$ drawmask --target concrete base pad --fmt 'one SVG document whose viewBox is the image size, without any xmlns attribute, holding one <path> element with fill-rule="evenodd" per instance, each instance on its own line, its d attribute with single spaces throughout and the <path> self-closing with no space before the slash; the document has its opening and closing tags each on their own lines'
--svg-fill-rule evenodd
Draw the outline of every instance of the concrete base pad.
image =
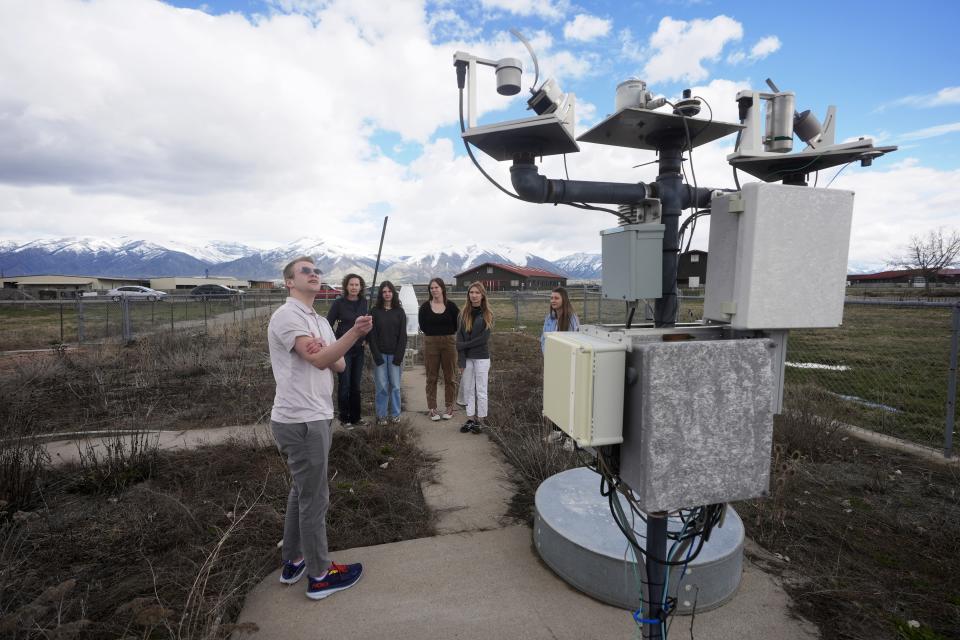
<svg viewBox="0 0 960 640">
<path fill-rule="evenodd" d="M 562 578 L 577 589 L 604 602 L 629 610 L 637 610 L 641 605 L 640 593 L 647 600 L 646 589 L 641 585 L 646 579 L 645 562 L 640 552 L 633 553 L 629 544 L 610 514 L 608 499 L 600 495 L 598 474 L 586 468 L 576 468 L 556 474 L 542 483 L 536 494 L 535 546 L 542 559 Z M 685 572 L 679 565 L 670 569 L 668 594 L 676 598 L 676 612 L 681 615 L 699 613 L 721 606 L 734 594 L 740 582 L 743 557 L 744 531 L 742 523 L 734 510 L 728 506 L 722 526 L 715 528 L 697 556 L 691 560 Z M 640 518 L 634 518 L 631 525 L 641 545 L 645 545 L 646 526 Z M 674 533 L 682 530 L 680 519 L 671 517 L 667 527 Z M 618 494 L 625 513 L 631 514 L 627 500 Z"/>
</svg>

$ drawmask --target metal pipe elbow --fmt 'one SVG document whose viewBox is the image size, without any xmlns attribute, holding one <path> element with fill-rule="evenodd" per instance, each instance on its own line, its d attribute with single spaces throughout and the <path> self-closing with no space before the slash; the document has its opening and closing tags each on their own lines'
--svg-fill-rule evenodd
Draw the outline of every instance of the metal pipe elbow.
<svg viewBox="0 0 960 640">
<path fill-rule="evenodd" d="M 534 163 L 514 162 L 510 169 L 512 184 L 517 194 L 524 200 L 529 202 L 544 203 L 548 201 L 550 190 L 549 180 L 538 173 L 537 167 Z"/>
</svg>

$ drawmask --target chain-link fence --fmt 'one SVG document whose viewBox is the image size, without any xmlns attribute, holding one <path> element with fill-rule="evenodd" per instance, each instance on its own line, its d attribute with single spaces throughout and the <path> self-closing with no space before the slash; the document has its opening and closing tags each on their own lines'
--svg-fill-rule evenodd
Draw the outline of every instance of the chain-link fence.
<svg viewBox="0 0 960 640">
<path fill-rule="evenodd" d="M 936 303 L 885 301 L 848 301 L 845 307 L 843 325 L 835 329 L 790 331 L 787 353 L 786 385 L 804 385 L 825 392 L 838 401 L 845 422 L 935 447 L 951 450 L 955 413 L 957 333 L 960 320 L 960 305 L 942 302 Z"/>
<path fill-rule="evenodd" d="M 265 292 L 223 297 L 194 297 L 187 295 L 169 295 L 158 301 L 130 298 L 115 300 L 104 297 L 79 298 L 71 300 L 33 301 L 0 301 L 0 351 L 39 349 L 49 348 L 64 344 L 79 345 L 115 340 L 128 341 L 152 332 L 188 329 L 207 329 L 214 326 L 240 322 L 246 319 L 267 318 L 285 299 L 285 294 Z M 330 301 L 317 301 L 317 309 L 325 312 Z"/>
<path fill-rule="evenodd" d="M 947 450 L 951 450 L 955 416 L 956 359 L 960 312 L 960 304 L 944 302 L 932 303 L 873 300 L 847 300 L 842 328 L 791 331 L 788 340 L 786 386 L 827 397 L 848 423 Z M 49 348 L 62 344 L 83 344 L 113 340 L 128 341 L 151 332 L 209 328 L 251 319 L 266 319 L 285 299 L 285 292 L 249 292 L 243 295 L 224 298 L 195 298 L 185 295 L 168 295 L 161 301 L 84 298 L 68 301 L 0 301 L 0 351 Z M 497 330 L 518 330 L 538 335 L 549 307 L 548 292 L 493 292 L 488 295 Z M 624 324 L 630 310 L 624 302 L 603 299 L 597 287 L 568 287 L 571 302 L 582 324 Z M 702 291 L 681 291 L 678 322 L 692 322 L 702 318 Z M 637 325 L 652 319 L 652 303 L 638 306 L 633 321 Z M 464 292 L 452 292 L 450 298 L 461 307 L 466 301 Z M 318 300 L 315 305 L 319 313 L 327 313 L 331 300 Z M 425 287 L 418 287 L 418 299 L 425 300 Z"/>
</svg>

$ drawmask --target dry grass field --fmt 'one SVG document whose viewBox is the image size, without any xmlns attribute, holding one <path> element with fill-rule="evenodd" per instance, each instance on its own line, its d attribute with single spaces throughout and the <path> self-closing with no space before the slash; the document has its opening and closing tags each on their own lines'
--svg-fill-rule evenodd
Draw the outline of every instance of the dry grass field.
<svg viewBox="0 0 960 640">
<path fill-rule="evenodd" d="M 871 446 L 844 434 L 838 418 L 846 417 L 844 404 L 815 387 L 797 387 L 785 398 L 787 412 L 775 420 L 770 498 L 736 503 L 749 537 L 783 561 L 767 563 L 767 569 L 782 576 L 799 615 L 816 622 L 824 638 L 855 640 L 936 640 L 960 638 L 960 468 L 925 461 L 897 451 Z M 542 404 L 542 363 L 538 342 L 530 335 L 503 332 L 494 338 L 491 374 L 491 434 L 512 466 L 515 491 L 513 515 L 531 523 L 535 489 L 550 475 L 579 464 L 575 454 L 541 441 L 546 432 L 539 415 Z"/>
</svg>

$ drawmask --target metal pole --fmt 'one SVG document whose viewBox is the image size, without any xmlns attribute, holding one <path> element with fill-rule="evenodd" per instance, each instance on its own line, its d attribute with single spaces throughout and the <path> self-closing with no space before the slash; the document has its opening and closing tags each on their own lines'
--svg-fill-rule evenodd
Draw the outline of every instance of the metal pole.
<svg viewBox="0 0 960 640">
<path fill-rule="evenodd" d="M 515 325 L 514 330 L 518 331 L 520 327 L 520 291 L 515 291 L 513 295 L 514 299 L 515 311 Z"/>
<path fill-rule="evenodd" d="M 171 300 L 170 303 L 170 329 L 172 333 L 174 330 L 174 312 L 175 302 Z"/>
<path fill-rule="evenodd" d="M 664 144 L 659 150 L 659 172 L 657 183 L 661 201 L 664 230 L 662 261 L 662 293 L 655 303 L 655 327 L 673 327 L 677 314 L 677 287 L 676 283 L 679 246 L 679 221 L 684 203 L 683 180 L 681 174 L 682 152 L 680 139 L 673 144 Z M 650 513 L 647 521 L 646 566 L 649 600 L 647 619 L 663 619 L 664 588 L 668 568 L 656 559 L 667 560 L 667 513 Z M 662 624 L 645 625 L 645 637 L 649 640 L 662 640 Z"/>
<path fill-rule="evenodd" d="M 383 223 L 380 241 L 376 260 L 374 273 L 368 300 L 368 310 L 373 308 L 373 297 L 376 287 L 376 283 L 382 251 L 382 248 L 389 216 L 385 216 Z M 343 295 L 347 295 L 345 291 Z"/>
<path fill-rule="evenodd" d="M 132 336 L 130 312 L 130 299 L 124 296 L 121 300 L 122 322 L 122 336 L 124 341 L 128 342 L 132 340 Z"/>
<path fill-rule="evenodd" d="M 958 355 L 958 342 L 960 342 L 960 302 L 953 307 L 952 320 L 951 351 L 948 381 L 948 394 L 946 406 L 946 415 L 944 441 L 944 456 L 948 458 L 952 457 L 953 439 L 953 434 L 955 422 Z"/>
<path fill-rule="evenodd" d="M 207 331 L 207 299 L 205 295 L 203 298 L 204 321 L 205 334 Z"/>
<path fill-rule="evenodd" d="M 77 328 L 78 344 L 82 344 L 84 340 L 84 307 L 82 298 L 79 298 L 77 306 Z"/>
<path fill-rule="evenodd" d="M 113 303 L 108 301 L 106 304 L 106 309 L 105 332 L 105 338 L 109 337 L 109 327 L 110 309 Z"/>
<path fill-rule="evenodd" d="M 63 305 L 62 301 L 59 305 L 60 323 L 60 343 L 63 344 L 64 342 L 64 328 Z"/>
<path fill-rule="evenodd" d="M 585 282 L 583 285 L 583 318 L 580 323 L 586 323 L 587 319 L 587 286 Z"/>
</svg>

